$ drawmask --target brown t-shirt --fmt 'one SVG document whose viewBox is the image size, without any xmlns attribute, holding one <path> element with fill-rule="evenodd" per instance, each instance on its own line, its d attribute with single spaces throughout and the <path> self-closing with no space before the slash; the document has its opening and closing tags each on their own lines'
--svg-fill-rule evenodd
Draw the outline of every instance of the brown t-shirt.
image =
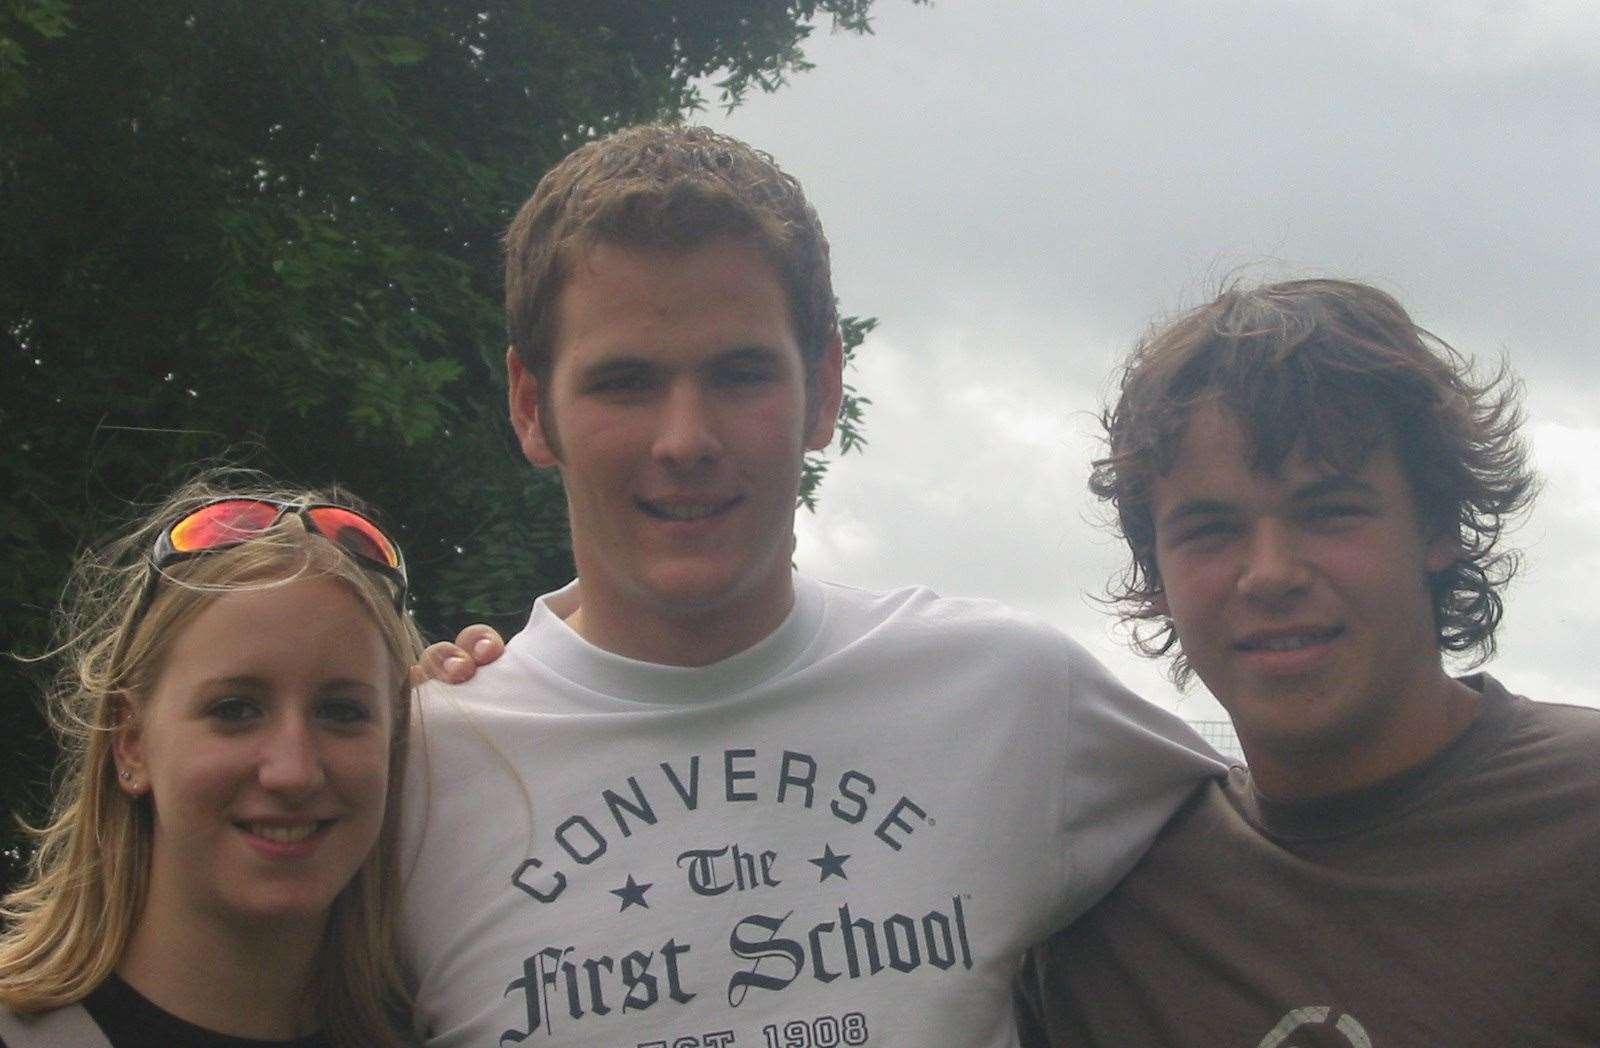
<svg viewBox="0 0 1600 1048">
<path fill-rule="evenodd" d="M 1023 1011 L 1031 1014 L 1033 1045 L 1154 1048 L 1565 1048 L 1600 1045 L 1600 711 L 1528 702 L 1485 675 L 1465 680 L 1485 695 L 1480 715 L 1464 733 L 1422 766 L 1359 793 L 1298 805 L 1271 804 L 1256 794 L 1244 769 L 1206 786 L 1170 822 L 1145 858 L 1104 901 L 1032 953 L 1022 983 Z"/>
</svg>

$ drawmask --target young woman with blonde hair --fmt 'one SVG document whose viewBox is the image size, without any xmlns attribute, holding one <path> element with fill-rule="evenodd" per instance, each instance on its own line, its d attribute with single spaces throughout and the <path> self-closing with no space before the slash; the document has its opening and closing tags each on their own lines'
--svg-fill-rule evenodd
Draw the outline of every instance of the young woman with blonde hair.
<svg viewBox="0 0 1600 1048">
<path fill-rule="evenodd" d="M 409 716 L 408 668 L 418 658 L 419 638 L 404 610 L 405 572 L 399 549 L 370 516 L 339 494 L 218 486 L 238 476 L 214 474 L 185 486 L 144 522 L 76 567 L 60 617 L 58 654 L 66 664 L 51 694 L 51 716 L 65 746 L 53 813 L 40 830 L 28 880 L 4 899 L 0 955 L 0 1046 L 38 1046 L 395 1046 L 404 1044 L 409 1002 L 393 963 L 397 806 Z"/>
</svg>

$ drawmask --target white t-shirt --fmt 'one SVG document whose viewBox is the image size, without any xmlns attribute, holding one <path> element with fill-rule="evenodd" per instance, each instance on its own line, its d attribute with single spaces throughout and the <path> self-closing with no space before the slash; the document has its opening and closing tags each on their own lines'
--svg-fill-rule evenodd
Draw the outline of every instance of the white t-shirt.
<svg viewBox="0 0 1600 1048">
<path fill-rule="evenodd" d="M 468 685 L 425 692 L 408 773 L 405 856 L 416 856 L 402 916 L 403 957 L 417 992 L 420 1025 L 433 1045 L 557 1044 L 620 1048 L 827 1048 L 838 1045 L 998 1048 L 1016 1043 L 1009 991 L 1020 951 L 1081 913 L 1127 871 L 1193 785 L 1223 766 L 1179 720 L 1131 695 L 1080 647 L 1047 624 L 989 601 L 942 599 L 924 588 L 874 594 L 797 577 L 795 609 L 774 633 L 747 651 L 705 668 L 664 667 L 623 658 L 589 645 L 561 621 L 576 606 L 573 587 L 539 599 L 527 628 Z"/>
</svg>

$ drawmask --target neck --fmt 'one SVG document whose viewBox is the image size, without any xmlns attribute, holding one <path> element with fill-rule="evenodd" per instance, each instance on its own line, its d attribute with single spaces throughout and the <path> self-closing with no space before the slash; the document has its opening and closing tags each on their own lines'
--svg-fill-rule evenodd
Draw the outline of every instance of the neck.
<svg viewBox="0 0 1600 1048">
<path fill-rule="evenodd" d="M 1310 744 L 1289 749 L 1267 745 L 1241 736 L 1240 741 L 1256 791 L 1272 801 L 1287 802 L 1314 800 L 1366 788 L 1409 770 L 1430 759 L 1468 728 L 1479 712 L 1482 695 L 1439 670 L 1424 686 L 1412 691 L 1412 702 L 1398 697 L 1385 708 L 1389 711 L 1381 724 L 1363 725 L 1347 738 L 1311 740 Z"/>
<path fill-rule="evenodd" d="M 325 930 L 324 925 L 287 928 L 270 921 L 248 928 L 194 920 L 147 905 L 116 971 L 132 988 L 167 1012 L 216 1033 L 263 1040 L 284 1040 L 313 1033 L 319 1026 L 310 995 L 314 967 Z"/>
<path fill-rule="evenodd" d="M 781 592 L 766 594 L 759 600 L 741 602 L 738 606 L 687 614 L 668 609 L 653 611 L 625 607 L 619 612 L 615 603 L 596 598 L 580 581 L 576 608 L 562 616 L 567 625 L 591 644 L 621 656 L 664 666 L 705 667 L 751 648 L 779 628 L 795 603 L 792 578 L 786 574 L 782 579 Z"/>
</svg>

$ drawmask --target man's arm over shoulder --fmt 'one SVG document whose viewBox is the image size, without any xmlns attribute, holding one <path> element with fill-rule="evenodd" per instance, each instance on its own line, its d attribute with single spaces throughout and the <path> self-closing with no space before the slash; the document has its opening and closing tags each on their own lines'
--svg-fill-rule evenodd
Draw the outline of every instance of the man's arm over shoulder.
<svg viewBox="0 0 1600 1048">
<path fill-rule="evenodd" d="M 1168 820 L 1202 782 L 1225 775 L 1229 765 L 1177 716 L 1134 694 L 1076 642 L 1065 640 L 1074 649 L 1067 686 L 1069 708 L 1062 756 L 1070 901 L 1060 924 L 1069 922 L 1109 891 L 1137 862 Z"/>
</svg>

